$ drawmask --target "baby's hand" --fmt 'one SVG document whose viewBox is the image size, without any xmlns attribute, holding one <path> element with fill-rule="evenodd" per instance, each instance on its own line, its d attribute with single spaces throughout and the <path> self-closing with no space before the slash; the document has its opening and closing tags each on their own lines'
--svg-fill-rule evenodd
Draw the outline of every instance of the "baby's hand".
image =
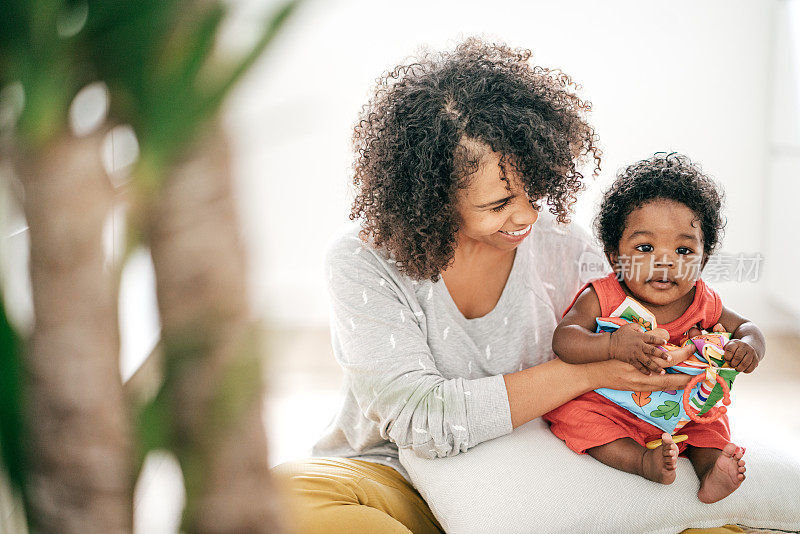
<svg viewBox="0 0 800 534">
<path fill-rule="evenodd" d="M 704 333 L 696 326 L 692 326 L 684 335 L 681 342 L 682 343 L 691 338 L 702 335 Z M 714 332 L 726 332 L 725 328 L 723 327 L 721 323 L 717 323 L 712 330 Z"/>
<path fill-rule="evenodd" d="M 664 330 L 658 329 L 648 332 L 641 331 L 641 327 L 633 322 L 622 326 L 615 331 L 611 333 L 609 347 L 609 359 L 615 359 L 623 361 L 632 365 L 645 375 L 652 373 L 663 374 L 663 367 L 667 367 L 672 358 L 669 354 L 658 347 L 667 343 L 668 339 Z"/>
<path fill-rule="evenodd" d="M 759 363 L 758 357 L 754 348 L 745 342 L 739 339 L 730 339 L 724 346 L 724 359 L 728 362 L 730 366 L 741 372 L 750 373 L 756 368 Z"/>
</svg>

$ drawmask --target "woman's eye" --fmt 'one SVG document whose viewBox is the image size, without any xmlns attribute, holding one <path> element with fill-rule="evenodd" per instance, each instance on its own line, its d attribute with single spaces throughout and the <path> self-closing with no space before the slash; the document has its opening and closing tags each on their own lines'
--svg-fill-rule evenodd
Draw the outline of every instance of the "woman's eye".
<svg viewBox="0 0 800 534">
<path fill-rule="evenodd" d="M 507 207 L 509 203 L 509 201 L 507 201 L 502 204 L 496 207 L 491 209 L 492 212 L 500 212 L 504 210 Z"/>
<path fill-rule="evenodd" d="M 681 255 L 685 255 L 692 254 L 693 251 L 687 247 L 678 247 L 676 250 L 677 253 Z"/>
<path fill-rule="evenodd" d="M 651 252 L 653 251 L 653 247 L 651 245 L 647 244 L 636 245 L 635 249 L 639 251 L 647 253 L 647 252 Z"/>
</svg>

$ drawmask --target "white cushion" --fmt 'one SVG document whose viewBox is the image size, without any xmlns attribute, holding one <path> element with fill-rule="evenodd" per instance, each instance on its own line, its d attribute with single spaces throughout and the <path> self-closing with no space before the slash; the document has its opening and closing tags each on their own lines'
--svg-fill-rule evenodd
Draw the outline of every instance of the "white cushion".
<svg viewBox="0 0 800 534">
<path fill-rule="evenodd" d="M 400 461 L 448 534 L 559 533 L 677 533 L 686 528 L 703 528 L 733 524 L 793 531 L 800 531 L 800 457 L 780 450 L 739 442 L 746 447 L 747 478 L 733 494 L 709 506 L 696 499 L 699 482 L 688 459 L 679 458 L 676 481 L 670 485 L 661 485 L 604 465 L 588 456 L 574 453 L 552 434 L 544 421 L 536 419 L 505 436 L 479 444 L 468 451 L 451 457 L 430 460 L 418 457 L 409 449 L 400 450 Z"/>
</svg>

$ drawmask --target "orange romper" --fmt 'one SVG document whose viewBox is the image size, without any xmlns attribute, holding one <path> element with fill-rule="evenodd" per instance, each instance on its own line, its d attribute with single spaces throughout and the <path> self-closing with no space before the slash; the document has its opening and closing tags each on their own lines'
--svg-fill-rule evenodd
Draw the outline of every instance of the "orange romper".
<svg viewBox="0 0 800 534">
<path fill-rule="evenodd" d="M 651 440 L 660 438 L 663 431 L 595 392 L 591 391 L 572 400 L 542 416 L 550 424 L 552 432 L 561 439 L 575 452 L 584 453 L 587 449 L 608 443 L 621 438 L 630 437 L 643 446 Z M 658 326 L 668 331 L 671 343 L 679 345 L 692 325 L 710 331 L 719 320 L 722 312 L 722 304 L 719 295 L 705 284 L 701 278 L 695 282 L 695 292 L 693 301 L 685 312 L 674 321 Z M 722 449 L 730 440 L 730 430 L 727 414 L 712 423 L 688 422 L 678 433 L 687 435 L 688 439 L 678 444 L 679 450 L 683 456 L 687 445 Z M 564 313 L 568 312 L 581 292 L 591 284 L 599 298 L 602 316 L 607 317 L 627 298 L 614 272 L 605 277 L 593 280 L 582 287 Z"/>
</svg>

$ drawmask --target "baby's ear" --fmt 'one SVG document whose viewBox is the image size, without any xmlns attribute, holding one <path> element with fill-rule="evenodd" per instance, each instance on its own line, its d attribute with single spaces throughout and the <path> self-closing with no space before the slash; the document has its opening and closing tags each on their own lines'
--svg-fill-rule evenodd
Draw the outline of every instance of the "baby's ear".
<svg viewBox="0 0 800 534">
<path fill-rule="evenodd" d="M 701 271 L 704 269 L 707 263 L 710 256 L 709 254 L 704 252 L 703 255 L 701 263 Z"/>
<path fill-rule="evenodd" d="M 618 280 L 622 280 L 625 275 L 621 268 L 619 264 L 619 256 L 618 252 L 605 252 L 606 257 L 609 264 L 611 268 L 613 273 L 616 275 Z"/>
</svg>

